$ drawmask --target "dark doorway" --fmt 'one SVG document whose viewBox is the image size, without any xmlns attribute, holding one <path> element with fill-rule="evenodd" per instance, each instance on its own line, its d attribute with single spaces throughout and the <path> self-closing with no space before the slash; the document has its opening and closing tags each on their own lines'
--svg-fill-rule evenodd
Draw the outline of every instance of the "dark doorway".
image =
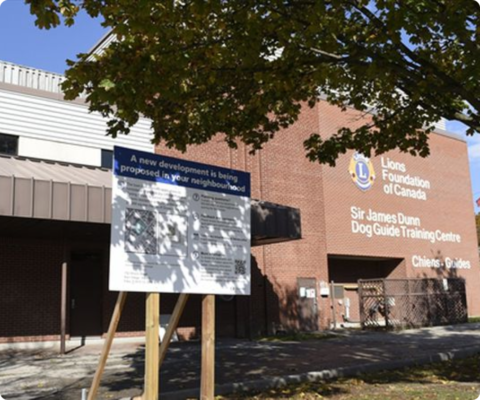
<svg viewBox="0 0 480 400">
<path fill-rule="evenodd" d="M 85 252 L 80 251 L 71 253 L 70 274 L 70 335 L 74 337 L 99 336 L 102 334 L 102 270 L 103 261 L 101 252 L 83 251 Z"/>
<path fill-rule="evenodd" d="M 298 311 L 299 327 L 301 331 L 317 331 L 318 329 L 317 295 L 316 290 L 316 278 L 297 278 L 298 294 Z"/>
<path fill-rule="evenodd" d="M 392 258 L 355 257 L 343 256 L 338 256 L 328 255 L 328 263 L 329 281 L 333 281 L 336 283 L 357 283 L 359 279 L 378 279 L 390 277 L 394 271 L 400 273 L 400 271 L 397 271 L 404 259 Z"/>
<path fill-rule="evenodd" d="M 215 319 L 216 333 L 217 337 L 235 337 L 236 333 L 235 315 L 235 296 L 231 295 L 219 295 L 215 296 L 216 300 L 215 305 Z"/>
<path fill-rule="evenodd" d="M 335 321 L 341 326 L 346 326 L 350 323 L 357 325 L 360 321 L 360 308 L 358 288 L 358 281 L 361 279 L 381 279 L 388 278 L 393 276 L 397 277 L 405 274 L 405 266 L 404 259 L 379 257 L 357 257 L 351 256 L 329 255 L 328 262 L 329 282 L 334 281 L 335 284 L 334 289 L 336 291 L 335 300 L 335 306 L 332 310 L 332 313 L 335 309 Z"/>
</svg>

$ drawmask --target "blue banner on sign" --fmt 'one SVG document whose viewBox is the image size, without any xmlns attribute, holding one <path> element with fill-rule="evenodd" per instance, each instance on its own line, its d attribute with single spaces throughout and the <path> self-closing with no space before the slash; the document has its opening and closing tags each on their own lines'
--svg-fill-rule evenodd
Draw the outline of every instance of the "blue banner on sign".
<svg viewBox="0 0 480 400">
<path fill-rule="evenodd" d="M 233 195 L 250 197 L 250 174 L 245 172 L 189 161 L 121 147 L 114 147 L 114 175 L 163 183 L 180 186 L 205 190 Z"/>
</svg>

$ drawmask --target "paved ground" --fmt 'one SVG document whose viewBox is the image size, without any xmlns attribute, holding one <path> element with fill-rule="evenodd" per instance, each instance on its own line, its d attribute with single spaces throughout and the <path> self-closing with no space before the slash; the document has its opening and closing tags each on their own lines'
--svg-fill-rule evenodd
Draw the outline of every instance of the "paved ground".
<svg viewBox="0 0 480 400">
<path fill-rule="evenodd" d="M 352 332 L 340 334 L 338 338 L 301 342 L 259 342 L 240 340 L 217 340 L 216 361 L 216 381 L 219 385 L 269 379 L 275 377 L 341 368 L 348 369 L 391 364 L 414 359 L 421 360 L 435 354 L 456 351 L 460 353 L 480 351 L 480 324 L 461 325 L 413 330 L 394 333 L 374 332 Z M 47 399 L 81 400 L 81 388 L 89 388 L 102 346 L 96 344 L 73 349 L 63 357 L 58 355 L 52 350 L 4 350 L 0 352 L 0 393 L 6 400 Z M 119 343 L 114 345 L 106 369 L 99 396 L 104 399 L 116 399 L 140 395 L 143 382 L 144 347 L 142 343 Z M 174 343 L 171 347 L 161 371 L 161 392 L 185 391 L 178 398 L 186 398 L 185 390 L 199 387 L 200 347 L 198 343 Z"/>
</svg>

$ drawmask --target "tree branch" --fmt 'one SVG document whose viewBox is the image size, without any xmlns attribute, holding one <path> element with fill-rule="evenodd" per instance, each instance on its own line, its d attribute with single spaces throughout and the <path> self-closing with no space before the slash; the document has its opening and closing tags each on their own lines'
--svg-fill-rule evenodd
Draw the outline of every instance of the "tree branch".
<svg viewBox="0 0 480 400">
<path fill-rule="evenodd" d="M 420 66 L 431 72 L 443 82 L 445 87 L 447 87 L 452 91 L 459 95 L 469 102 L 471 106 L 475 107 L 476 110 L 480 111 L 480 99 L 476 96 L 465 89 L 466 88 L 449 75 L 445 73 L 428 60 L 420 56 L 407 47 L 402 41 L 390 36 L 392 43 L 412 60 Z M 351 4 L 360 12 L 385 33 L 387 33 L 384 23 L 373 13 L 364 6 L 359 5 L 358 1 L 353 0 Z"/>
</svg>

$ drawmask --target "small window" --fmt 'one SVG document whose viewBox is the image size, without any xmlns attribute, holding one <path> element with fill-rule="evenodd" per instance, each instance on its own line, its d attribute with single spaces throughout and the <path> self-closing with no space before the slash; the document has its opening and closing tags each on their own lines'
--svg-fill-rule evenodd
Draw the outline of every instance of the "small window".
<svg viewBox="0 0 480 400">
<path fill-rule="evenodd" d="M 112 169 L 113 159 L 113 151 L 105 150 L 102 149 L 101 152 L 101 167 L 103 168 Z"/>
<path fill-rule="evenodd" d="M 3 134 L 0 133 L 0 154 L 17 155 L 18 155 L 18 136 L 9 135 Z"/>
</svg>

